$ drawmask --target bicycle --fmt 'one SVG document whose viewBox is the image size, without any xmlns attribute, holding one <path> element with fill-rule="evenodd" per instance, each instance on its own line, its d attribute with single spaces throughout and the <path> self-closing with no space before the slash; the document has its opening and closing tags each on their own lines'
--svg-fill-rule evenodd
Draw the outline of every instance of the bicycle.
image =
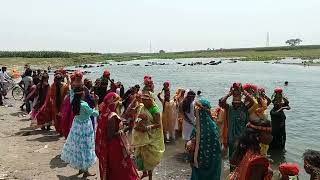
<svg viewBox="0 0 320 180">
<path fill-rule="evenodd" d="M 8 94 L 9 91 L 10 93 L 10 90 L 12 94 L 11 94 L 14 99 L 17 100 L 23 100 L 24 96 L 24 92 L 22 88 L 18 85 L 18 83 L 13 80 L 9 80 L 5 83 L 1 83 L 2 90 L 1 92 L 3 95 L 4 96 Z"/>
</svg>

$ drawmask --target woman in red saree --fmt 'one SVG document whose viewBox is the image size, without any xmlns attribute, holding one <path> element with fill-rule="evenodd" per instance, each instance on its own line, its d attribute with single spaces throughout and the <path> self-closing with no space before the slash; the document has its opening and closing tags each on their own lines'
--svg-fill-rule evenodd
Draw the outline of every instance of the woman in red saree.
<svg viewBox="0 0 320 180">
<path fill-rule="evenodd" d="M 41 80 L 36 89 L 33 93 L 35 93 L 38 97 L 36 102 L 30 115 L 33 119 L 33 121 L 31 124 L 32 127 L 37 128 L 41 127 L 42 130 L 50 130 L 50 126 L 52 122 L 51 113 L 51 104 L 49 96 L 48 97 L 50 86 L 48 82 L 49 77 L 48 74 L 44 74 L 41 76 Z"/>
<path fill-rule="evenodd" d="M 236 149 L 233 155 L 231 162 L 236 168 L 234 172 L 230 174 L 230 180 L 271 180 L 272 176 L 272 171 L 269 167 L 270 165 L 268 159 L 264 156 L 260 154 L 260 148 L 259 143 L 268 144 L 272 141 L 272 136 L 271 131 L 272 133 L 271 125 L 270 121 L 264 120 L 260 120 L 258 121 L 250 121 L 247 126 L 247 128 L 244 133 L 240 136 L 238 141 L 236 145 Z"/>
<path fill-rule="evenodd" d="M 62 70 L 56 72 L 54 78 L 54 82 L 51 86 L 49 95 L 52 103 L 52 117 L 56 131 L 60 134 L 62 135 L 63 134 L 61 126 L 61 115 L 60 111 L 62 106 L 63 101 L 65 98 L 69 90 L 69 83 L 64 83 L 63 80 L 65 76 L 65 72 L 64 74 Z M 68 75 L 67 78 L 68 82 L 69 81 L 68 79 Z"/>
<path fill-rule="evenodd" d="M 100 107 L 101 114 L 98 121 L 98 125 L 96 135 L 96 154 L 99 160 L 100 180 L 138 180 L 138 174 L 128 152 L 127 146 L 127 142 L 126 137 L 122 130 L 122 124 L 120 116 L 119 118 L 120 110 L 120 96 L 115 93 L 111 92 L 105 97 L 103 102 Z"/>
</svg>

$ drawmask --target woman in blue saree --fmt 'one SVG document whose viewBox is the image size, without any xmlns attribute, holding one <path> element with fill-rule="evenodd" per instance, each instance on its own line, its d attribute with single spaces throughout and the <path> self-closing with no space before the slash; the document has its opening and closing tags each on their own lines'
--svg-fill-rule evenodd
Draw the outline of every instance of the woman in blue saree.
<svg viewBox="0 0 320 180">
<path fill-rule="evenodd" d="M 220 180 L 221 170 L 221 149 L 219 139 L 219 131 L 217 126 L 212 118 L 210 114 L 210 110 L 211 106 L 207 100 L 201 99 L 196 106 L 196 127 L 193 131 L 191 138 L 191 142 L 194 141 L 194 153 L 192 167 L 192 173 L 191 180 L 205 180 L 209 179 L 214 180 Z"/>
</svg>

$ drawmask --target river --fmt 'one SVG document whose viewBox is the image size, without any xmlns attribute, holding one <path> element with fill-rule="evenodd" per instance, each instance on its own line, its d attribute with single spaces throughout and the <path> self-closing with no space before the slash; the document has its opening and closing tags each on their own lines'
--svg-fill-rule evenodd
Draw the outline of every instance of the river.
<svg viewBox="0 0 320 180">
<path fill-rule="evenodd" d="M 88 69 L 94 72 L 85 76 L 94 79 L 100 76 L 105 68 L 111 72 L 111 77 L 117 81 L 121 81 L 126 87 L 138 84 L 142 86 L 143 76 L 147 74 L 152 76 L 154 80 L 157 91 L 162 87 L 162 83 L 168 79 L 171 83 L 172 95 L 177 87 L 195 90 L 193 91 L 201 90 L 203 94 L 212 104 L 212 106 L 216 106 L 218 99 L 225 96 L 233 82 L 253 83 L 266 89 L 267 95 L 271 96 L 275 87 L 283 87 L 284 92 L 290 101 L 291 110 L 285 112 L 287 116 L 286 124 L 287 136 L 286 152 L 282 153 L 274 153 L 271 157 L 274 161 L 274 167 L 281 162 L 297 162 L 300 166 L 302 179 L 307 179 L 303 167 L 302 155 L 306 149 L 320 150 L 320 143 L 318 143 L 320 132 L 316 131 L 320 128 L 320 115 L 319 111 L 320 101 L 320 67 L 306 67 L 295 65 L 286 65 L 258 62 L 245 62 L 229 63 L 223 60 L 221 64 L 214 66 L 209 65 L 189 66 L 183 66 L 175 62 L 185 63 L 198 62 L 208 62 L 212 60 L 218 61 L 220 59 L 203 59 L 200 58 L 196 59 L 157 60 L 132 61 L 123 63 L 124 65 L 119 65 L 115 62 L 111 65 L 107 65 L 103 67 Z M 144 66 L 150 64 L 147 62 L 162 62 L 170 65 L 164 65 Z M 289 81 L 289 86 L 285 87 L 283 85 L 285 81 Z M 140 66 L 134 66 L 134 64 L 140 64 Z"/>
</svg>

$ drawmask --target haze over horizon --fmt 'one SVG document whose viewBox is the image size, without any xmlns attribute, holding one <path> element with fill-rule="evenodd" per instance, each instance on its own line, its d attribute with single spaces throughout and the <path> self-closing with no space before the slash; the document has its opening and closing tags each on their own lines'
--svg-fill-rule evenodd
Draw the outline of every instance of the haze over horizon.
<svg viewBox="0 0 320 180">
<path fill-rule="evenodd" d="M 26 1 L 20 0 L 2 0 L 0 8 L 0 50 L 56 50 L 78 52 L 149 52 L 149 45 L 151 40 L 153 53 L 161 49 L 168 51 L 178 51 L 197 50 L 211 48 L 231 48 L 262 47 L 266 45 L 267 32 L 270 32 L 270 46 L 282 46 L 287 39 L 298 38 L 303 40 L 302 44 L 320 44 L 320 26 L 318 22 L 320 15 L 320 0 L 283 0 L 279 1 L 273 0 L 229 0 L 225 1 L 211 0 L 194 1 L 190 0 L 110 0 L 106 1 L 100 0 L 70 0 L 66 1 L 60 0 L 30 0 Z"/>
</svg>

